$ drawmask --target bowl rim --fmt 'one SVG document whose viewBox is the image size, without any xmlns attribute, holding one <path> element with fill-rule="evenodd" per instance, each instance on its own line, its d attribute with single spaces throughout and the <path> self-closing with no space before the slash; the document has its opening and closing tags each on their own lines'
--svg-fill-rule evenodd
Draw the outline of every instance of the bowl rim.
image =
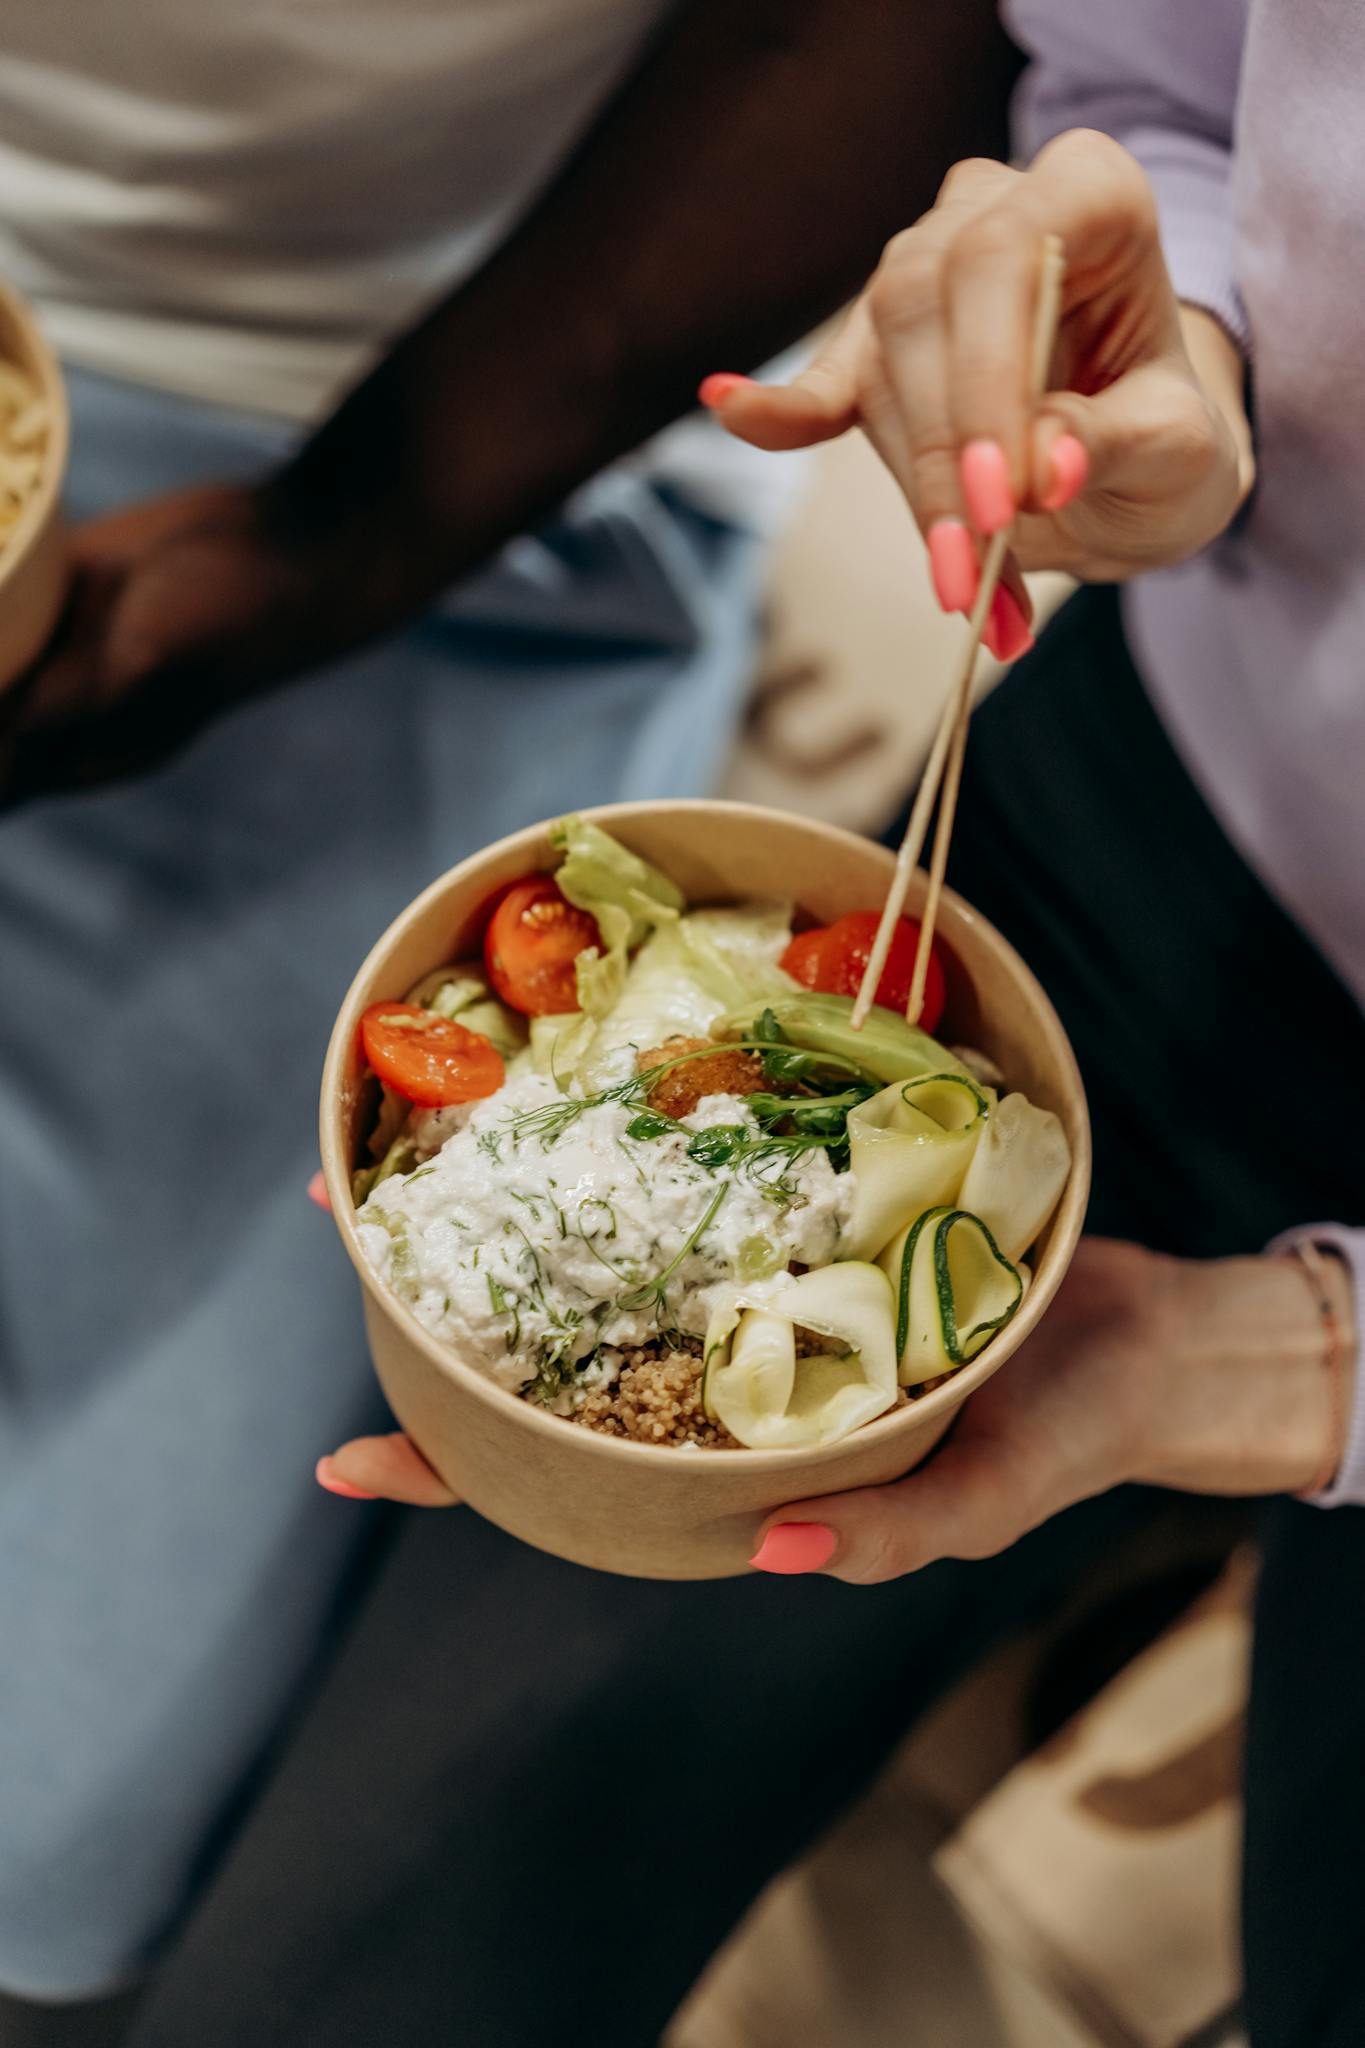
<svg viewBox="0 0 1365 2048">
<path fill-rule="evenodd" d="M 51 408 L 51 425 L 43 468 L 38 485 L 0 549 L 0 587 L 13 576 L 48 523 L 60 499 L 65 482 L 70 446 L 70 408 L 66 384 L 58 358 L 31 303 L 16 288 L 0 277 L 0 306 L 20 331 L 29 356 L 17 366 L 37 379 L 42 396 Z"/>
<path fill-rule="evenodd" d="M 933 1418 L 954 1413 L 977 1387 L 1004 1366 L 1038 1323 L 1060 1284 L 1083 1227 L 1090 1186 L 1092 1149 L 1088 1102 L 1069 1038 L 1046 992 L 1008 939 L 947 886 L 941 895 L 950 920 L 970 924 L 1018 979 L 1030 988 L 1059 1054 L 1059 1070 L 1074 1084 L 1078 1115 L 1070 1173 L 1050 1226 L 1060 1255 L 1036 1273 L 1008 1330 L 931 1393 L 901 1405 L 835 1441 L 812 1446 L 724 1451 L 726 1469 L 789 1474 L 795 1466 L 817 1471 L 846 1457 L 850 1444 L 903 1433 L 909 1445 Z M 407 928 L 475 871 L 525 842 L 544 837 L 552 818 L 530 823 L 480 849 L 436 878 L 395 916 L 370 949 L 347 989 L 331 1033 L 324 1063 L 320 1107 L 320 1145 L 324 1177 L 336 1227 L 368 1300 L 444 1376 L 518 1426 L 548 1432 L 563 1448 L 567 1423 L 497 1384 L 435 1337 L 373 1271 L 360 1245 L 342 1134 L 345 1071 L 361 1006 L 360 994 L 375 967 Z M 660 814 L 778 820 L 863 851 L 879 845 L 861 833 L 785 810 L 730 799 L 676 798 L 582 806 L 576 814 L 606 826 Z M 657 1467 L 662 1453 L 679 1447 L 653 1445 L 581 1428 L 572 1433 L 584 1455 Z M 1002 1339 L 1010 1348 L 992 1360 L 991 1353 Z M 693 1470 L 698 1460 L 688 1457 L 680 1461 Z"/>
</svg>

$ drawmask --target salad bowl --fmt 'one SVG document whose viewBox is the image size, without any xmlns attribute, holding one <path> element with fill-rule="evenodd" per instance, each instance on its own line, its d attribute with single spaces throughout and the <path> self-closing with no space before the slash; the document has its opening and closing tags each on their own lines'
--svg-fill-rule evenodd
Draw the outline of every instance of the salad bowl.
<svg viewBox="0 0 1365 2048">
<path fill-rule="evenodd" d="M 65 532 L 60 503 L 68 456 L 69 418 L 66 391 L 58 363 L 27 303 L 0 280 L 0 364 L 12 365 L 45 409 L 45 442 L 41 472 L 15 523 L 0 531 L 0 690 L 22 673 L 41 651 L 56 624 L 66 592 L 68 569 Z M 0 433 L 0 456 L 5 455 L 5 436 Z"/>
<path fill-rule="evenodd" d="M 508 882 L 555 863 L 548 825 L 533 825 L 488 847 L 435 880 L 391 925 L 366 958 L 341 1007 L 326 1057 L 321 1104 L 321 1158 L 336 1225 L 361 1282 L 367 1335 L 379 1379 L 396 1419 L 458 1496 L 497 1525 L 541 1549 L 587 1566 L 640 1577 L 685 1579 L 729 1576 L 745 1570 L 762 1517 L 792 1500 L 893 1480 L 930 1454 L 969 1395 L 1016 1353 L 1045 1314 L 1081 1234 L 1089 1186 L 1090 1134 L 1083 1088 L 1069 1042 L 1043 990 L 1011 945 L 961 898 L 945 890 L 938 924 L 948 986 L 949 1037 L 982 1050 L 1032 1102 L 1061 1118 L 1072 1153 L 1066 1185 L 1035 1250 L 1032 1281 L 1017 1313 L 981 1353 L 942 1384 L 834 1442 L 783 1449 L 706 1451 L 660 1447 L 581 1429 L 505 1391 L 427 1330 L 376 1274 L 359 1239 L 351 1176 L 363 1153 L 374 1098 L 358 1036 L 366 1008 L 400 996 L 438 965 L 478 950 L 491 901 Z M 674 880 L 694 905 L 785 897 L 816 924 L 881 904 L 894 866 L 888 850 L 851 832 L 785 813 L 716 800 L 620 803 L 583 813 Z M 925 885 L 919 875 L 908 906 L 913 915 Z"/>
</svg>

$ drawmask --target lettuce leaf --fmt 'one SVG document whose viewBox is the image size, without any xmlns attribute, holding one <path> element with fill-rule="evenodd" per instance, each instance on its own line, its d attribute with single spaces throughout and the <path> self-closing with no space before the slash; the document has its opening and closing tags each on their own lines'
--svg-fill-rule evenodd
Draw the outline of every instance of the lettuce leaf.
<svg viewBox="0 0 1365 2048">
<path fill-rule="evenodd" d="M 433 970 L 419 981 L 405 999 L 429 1009 L 487 1037 L 504 1059 L 510 1059 L 526 1047 L 528 1040 L 527 1020 L 494 997 L 479 963 L 465 963 Z"/>
<path fill-rule="evenodd" d="M 790 993 L 795 985 L 776 963 L 790 936 L 790 907 L 763 904 L 699 910 L 655 931 L 645 942 L 626 973 L 620 997 L 598 1026 L 580 1071 L 588 1088 L 600 1086 L 615 1054 L 628 1045 L 645 1052 L 676 1036 L 706 1037 L 717 1018 L 747 1003 L 756 1010 L 772 997 Z"/>
<path fill-rule="evenodd" d="M 576 974 L 580 1008 L 590 1016 L 603 1017 L 619 999 L 625 983 L 629 953 L 653 930 L 675 924 L 686 903 L 682 893 L 661 871 L 631 852 L 597 826 L 575 815 L 560 819 L 550 830 L 551 843 L 565 856 L 554 877 L 567 900 L 595 917 L 603 940 L 603 950 L 590 949 L 579 957 Z"/>
<path fill-rule="evenodd" d="M 509 1069 L 509 1077 L 516 1078 L 528 1071 L 555 1079 L 562 1090 L 567 1092 L 577 1077 L 579 1067 L 594 1039 L 597 1027 L 595 1021 L 580 1011 L 539 1016 L 530 1019 L 529 1045 Z"/>
<path fill-rule="evenodd" d="M 719 994 L 723 988 L 736 996 L 730 1008 L 791 994 L 797 985 L 778 963 L 790 941 L 793 910 L 791 902 L 755 903 L 745 905 L 700 909 L 683 918 L 677 928 L 699 978 Z"/>
</svg>

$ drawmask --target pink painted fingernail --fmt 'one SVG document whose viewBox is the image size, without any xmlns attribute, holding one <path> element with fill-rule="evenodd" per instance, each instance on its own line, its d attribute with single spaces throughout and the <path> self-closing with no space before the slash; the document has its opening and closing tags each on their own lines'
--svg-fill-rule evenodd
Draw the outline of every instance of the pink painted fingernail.
<svg viewBox="0 0 1365 2048">
<path fill-rule="evenodd" d="M 318 1459 L 315 1469 L 315 1478 L 318 1485 L 332 1494 L 356 1500 L 373 1500 L 380 1496 L 356 1487 L 334 1472 L 332 1458 L 328 1455 Z"/>
<path fill-rule="evenodd" d="M 1016 513 L 1010 485 L 1008 467 L 1003 449 L 993 440 L 979 439 L 971 442 L 963 449 L 960 460 L 961 480 L 969 514 L 978 532 L 986 537 L 1010 525 Z"/>
<path fill-rule="evenodd" d="M 999 585 L 994 593 L 982 637 L 984 643 L 996 658 L 1005 662 L 1013 662 L 1034 645 L 1034 637 L 1027 618 L 1017 599 L 1007 587 Z"/>
<path fill-rule="evenodd" d="M 332 1206 L 323 1172 L 319 1169 L 309 1180 L 306 1191 L 309 1200 L 328 1213 L 332 1213 Z"/>
<path fill-rule="evenodd" d="M 928 531 L 927 542 L 931 577 L 937 598 L 945 612 L 969 612 L 976 597 L 979 581 L 979 569 L 972 537 L 964 522 L 955 518 L 944 517 L 934 522 Z"/>
<path fill-rule="evenodd" d="M 711 373 L 701 383 L 698 390 L 698 399 L 704 406 L 713 407 L 720 405 L 738 388 L 750 385 L 756 380 L 736 373 Z"/>
<path fill-rule="evenodd" d="M 1049 450 L 1050 478 L 1048 490 L 1041 500 L 1042 510 L 1057 511 L 1069 504 L 1083 488 L 1088 474 L 1088 453 L 1083 443 L 1074 434 L 1064 433 L 1053 441 Z"/>
<path fill-rule="evenodd" d="M 837 1542 L 834 1531 L 826 1525 L 816 1523 L 788 1522 L 771 1528 L 749 1562 L 754 1569 L 778 1575 L 800 1575 L 820 1570 L 833 1555 Z"/>
</svg>

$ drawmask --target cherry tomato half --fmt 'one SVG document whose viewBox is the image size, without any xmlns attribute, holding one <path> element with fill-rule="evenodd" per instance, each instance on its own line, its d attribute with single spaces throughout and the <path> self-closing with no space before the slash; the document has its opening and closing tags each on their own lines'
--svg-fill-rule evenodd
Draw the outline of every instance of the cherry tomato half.
<svg viewBox="0 0 1365 2048">
<path fill-rule="evenodd" d="M 803 985 L 822 992 L 855 996 L 858 992 L 880 920 L 875 910 L 849 913 L 826 928 L 798 935 L 783 954 L 781 965 Z M 903 1014 L 909 995 L 919 934 L 918 923 L 902 917 L 897 926 L 876 994 L 877 1003 Z M 920 1026 L 932 1034 L 942 1018 L 946 997 L 945 975 L 936 946 L 930 952 Z"/>
<path fill-rule="evenodd" d="M 799 934 L 793 938 L 781 957 L 781 966 L 802 986 L 811 990 L 821 990 L 825 986 L 821 978 L 824 971 L 824 948 L 828 933 L 828 927 L 820 927 Z"/>
<path fill-rule="evenodd" d="M 602 944 L 596 921 L 590 914 L 570 904 L 549 875 L 532 875 L 512 885 L 497 904 L 485 938 L 485 965 L 495 992 L 503 1002 L 527 1016 L 558 1014 L 578 1009 L 574 962 L 584 949 Z"/>
<path fill-rule="evenodd" d="M 406 1003 L 378 1002 L 363 1012 L 359 1028 L 366 1058 L 376 1074 L 394 1092 L 419 1105 L 431 1107 L 475 1100 L 491 1095 L 503 1084 L 503 1059 L 486 1037 L 434 1012 Z"/>
</svg>

